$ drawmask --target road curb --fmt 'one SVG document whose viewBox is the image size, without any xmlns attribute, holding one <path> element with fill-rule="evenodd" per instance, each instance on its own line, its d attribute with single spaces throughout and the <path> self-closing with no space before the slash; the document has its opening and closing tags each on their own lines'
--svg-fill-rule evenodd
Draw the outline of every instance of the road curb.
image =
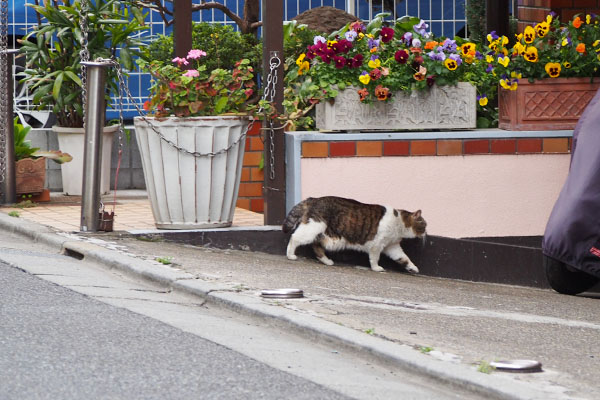
<svg viewBox="0 0 600 400">
<path fill-rule="evenodd" d="M 267 303 L 261 298 L 259 293 L 244 291 L 238 293 L 229 287 L 196 279 L 193 275 L 158 263 L 153 264 L 148 261 L 91 243 L 62 236 L 48 227 L 0 213 L 0 229 L 27 237 L 55 248 L 64 253 L 80 259 L 96 262 L 109 269 L 115 269 L 130 276 L 143 279 L 168 289 L 192 295 L 221 306 L 259 318 L 267 322 L 293 331 L 311 339 L 323 341 L 332 345 L 389 363 L 408 371 L 448 385 L 458 387 L 489 398 L 522 400 L 523 399 L 549 399 L 549 394 L 534 389 L 529 385 L 499 374 L 491 376 L 478 372 L 472 367 L 462 364 L 440 361 L 421 353 L 406 345 L 399 344 L 345 327 L 319 318 Z"/>
</svg>

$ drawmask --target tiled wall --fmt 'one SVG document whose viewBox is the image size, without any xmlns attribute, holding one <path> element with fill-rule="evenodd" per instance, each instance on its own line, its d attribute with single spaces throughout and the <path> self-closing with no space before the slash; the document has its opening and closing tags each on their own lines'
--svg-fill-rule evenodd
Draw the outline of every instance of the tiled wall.
<svg viewBox="0 0 600 400">
<path fill-rule="evenodd" d="M 238 198 L 236 206 L 245 209 L 260 213 L 264 212 L 264 203 L 262 190 L 264 177 L 263 168 L 260 167 L 263 156 L 264 145 L 260 135 L 260 124 L 256 122 L 248 133 L 246 144 L 245 152 Z"/>
<path fill-rule="evenodd" d="M 301 156 L 305 158 L 351 157 L 411 156 L 455 156 L 477 154 L 524 154 L 547 153 L 569 153 L 571 145 L 571 138 L 503 138 L 501 139 L 482 139 L 418 140 L 366 141 L 319 141 L 303 142 Z"/>
<path fill-rule="evenodd" d="M 561 21 L 568 21 L 572 19 L 574 15 L 578 14 L 591 13 L 600 14 L 600 0 L 518 0 L 518 20 L 519 18 L 518 28 L 519 32 L 523 32 L 525 26 L 535 24 L 544 20 L 551 10 L 557 13 Z"/>
</svg>

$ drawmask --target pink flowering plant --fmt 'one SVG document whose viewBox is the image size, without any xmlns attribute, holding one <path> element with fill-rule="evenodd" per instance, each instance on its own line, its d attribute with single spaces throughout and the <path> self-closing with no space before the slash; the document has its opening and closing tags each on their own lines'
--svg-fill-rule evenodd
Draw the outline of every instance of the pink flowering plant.
<svg viewBox="0 0 600 400">
<path fill-rule="evenodd" d="M 156 117 L 176 116 L 181 117 L 216 115 L 229 114 L 247 114 L 255 108 L 251 101 L 254 90 L 253 69 L 248 59 L 239 60 L 232 69 L 216 68 L 209 72 L 203 62 L 203 58 L 207 56 L 206 52 L 198 49 L 192 49 L 185 58 L 177 57 L 168 62 L 156 61 L 139 61 L 141 68 L 151 74 L 153 78 L 153 83 L 150 89 L 150 99 L 144 103 L 144 109 Z"/>
<path fill-rule="evenodd" d="M 477 86 L 481 83 L 486 83 L 481 87 L 487 87 L 486 66 L 482 53 L 477 48 L 477 44 L 458 39 L 436 37 L 430 32 L 428 24 L 419 18 L 411 17 L 404 17 L 392 22 L 383 20 L 388 14 L 379 14 L 367 25 L 359 21 L 347 24 L 345 27 L 326 38 L 322 36 L 316 36 L 313 43 L 296 60 L 296 69 L 289 72 L 308 78 L 320 88 L 319 99 L 336 97 L 338 91 L 350 86 L 356 88 L 358 100 L 367 103 L 390 100 L 397 91 L 425 90 L 435 85 L 454 85 L 460 82 L 470 82 Z M 480 98 L 487 102 L 486 93 L 480 93 Z"/>
</svg>

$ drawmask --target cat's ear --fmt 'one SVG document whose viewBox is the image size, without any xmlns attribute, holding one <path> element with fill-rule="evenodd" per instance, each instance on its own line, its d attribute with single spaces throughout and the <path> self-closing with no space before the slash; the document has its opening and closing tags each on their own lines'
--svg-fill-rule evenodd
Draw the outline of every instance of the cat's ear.
<svg viewBox="0 0 600 400">
<path fill-rule="evenodd" d="M 421 216 L 421 210 L 417 210 L 417 211 L 413 213 L 413 217 L 416 218 L 422 217 Z"/>
</svg>

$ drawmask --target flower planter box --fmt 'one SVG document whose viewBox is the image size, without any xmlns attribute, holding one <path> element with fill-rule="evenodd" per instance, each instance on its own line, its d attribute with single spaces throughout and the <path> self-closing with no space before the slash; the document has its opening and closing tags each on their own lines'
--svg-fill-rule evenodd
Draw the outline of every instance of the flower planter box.
<svg viewBox="0 0 600 400">
<path fill-rule="evenodd" d="M 162 229 L 194 229 L 228 227 L 232 224 L 238 193 L 245 148 L 245 141 L 242 135 L 246 134 L 249 120 L 246 116 L 213 116 L 209 117 L 168 117 L 164 118 L 134 117 L 135 132 L 140 152 L 146 185 L 156 227 Z M 213 156 L 193 155 L 187 152 L 206 153 L 218 153 Z"/>
<path fill-rule="evenodd" d="M 27 158 L 16 161 L 16 194 L 37 194 L 43 192 L 45 187 L 46 173 L 46 158 L 40 158 L 36 159 L 30 158 Z"/>
<path fill-rule="evenodd" d="M 591 83 L 590 78 L 548 78 L 531 83 L 526 80 L 520 80 L 516 91 L 499 89 L 499 129 L 523 131 L 527 130 L 565 130 L 574 129 L 575 125 L 589 102 L 594 96 L 600 86 L 600 79 Z"/>
<path fill-rule="evenodd" d="M 468 83 L 462 82 L 455 86 L 439 86 L 435 85 L 429 90 L 408 92 L 397 92 L 391 101 L 368 104 L 360 103 L 356 88 L 348 88 L 340 91 L 334 101 L 319 103 L 316 108 L 316 126 L 318 130 L 335 131 L 343 130 L 354 131 L 379 130 L 404 130 L 471 129 L 476 127 L 476 88 Z"/>
</svg>

